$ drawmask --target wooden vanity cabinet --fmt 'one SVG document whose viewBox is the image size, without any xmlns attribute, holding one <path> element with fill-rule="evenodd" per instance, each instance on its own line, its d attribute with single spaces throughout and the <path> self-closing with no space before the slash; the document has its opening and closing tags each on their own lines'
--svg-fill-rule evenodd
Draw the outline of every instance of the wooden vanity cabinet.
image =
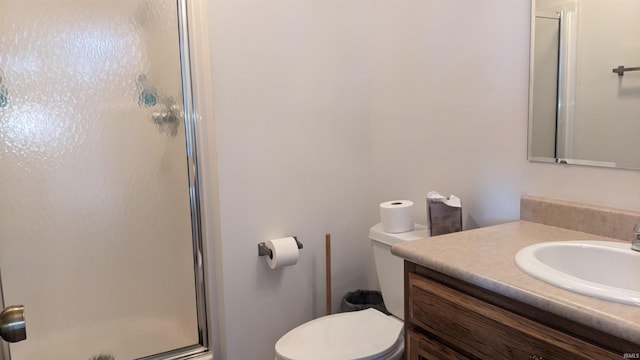
<svg viewBox="0 0 640 360">
<path fill-rule="evenodd" d="M 492 292 L 415 264 L 405 261 L 405 335 L 406 347 L 405 356 L 407 360 L 474 359 L 496 360 L 501 359 L 545 360 L 602 359 L 625 359 L 624 354 L 635 354 L 640 351 L 640 345 L 627 341 Z"/>
</svg>

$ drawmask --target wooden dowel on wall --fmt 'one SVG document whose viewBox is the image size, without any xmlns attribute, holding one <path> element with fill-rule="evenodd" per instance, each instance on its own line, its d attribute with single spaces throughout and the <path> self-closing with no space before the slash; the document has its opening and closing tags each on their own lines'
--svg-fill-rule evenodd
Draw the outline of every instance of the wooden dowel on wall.
<svg viewBox="0 0 640 360">
<path fill-rule="evenodd" d="M 331 285 L 331 233 L 326 233 L 325 237 L 326 253 L 326 257 L 325 255 L 326 261 L 326 312 L 328 316 L 332 313 L 332 309 L 331 302 L 332 304 Z"/>
</svg>

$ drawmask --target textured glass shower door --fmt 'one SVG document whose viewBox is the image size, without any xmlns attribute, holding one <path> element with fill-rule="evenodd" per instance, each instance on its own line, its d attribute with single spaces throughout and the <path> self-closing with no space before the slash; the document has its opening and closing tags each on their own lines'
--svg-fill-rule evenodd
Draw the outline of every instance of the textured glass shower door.
<svg viewBox="0 0 640 360">
<path fill-rule="evenodd" d="M 196 297 L 201 281 L 194 265 L 194 235 L 197 231 L 197 205 L 193 204 L 194 182 L 187 138 L 191 128 L 185 128 L 182 85 L 180 26 L 178 19 L 184 4 L 175 0 L 0 0 L 0 267 L 5 305 L 25 304 L 28 340 L 10 345 L 12 360 L 53 359 L 134 359 L 179 349 L 203 349 L 202 305 Z"/>
</svg>

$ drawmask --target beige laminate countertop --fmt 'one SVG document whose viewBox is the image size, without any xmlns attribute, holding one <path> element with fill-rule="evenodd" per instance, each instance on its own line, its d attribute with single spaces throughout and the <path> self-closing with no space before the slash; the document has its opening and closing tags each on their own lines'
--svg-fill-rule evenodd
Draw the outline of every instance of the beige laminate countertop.
<svg viewBox="0 0 640 360">
<path fill-rule="evenodd" d="M 541 242 L 567 240 L 598 240 L 621 241 L 621 240 L 520 220 L 515 222 L 417 240 L 399 243 L 392 247 L 392 253 L 412 262 L 451 276 L 494 292 L 603 331 L 632 342 L 640 344 L 640 307 L 620 304 L 578 294 L 553 286 L 529 276 L 518 268 L 515 262 L 515 255 L 522 247 Z"/>
</svg>

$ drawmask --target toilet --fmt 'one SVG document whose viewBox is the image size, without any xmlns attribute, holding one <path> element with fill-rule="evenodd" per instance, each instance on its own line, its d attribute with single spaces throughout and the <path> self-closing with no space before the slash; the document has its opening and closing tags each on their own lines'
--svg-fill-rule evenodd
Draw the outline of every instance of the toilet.
<svg viewBox="0 0 640 360">
<path fill-rule="evenodd" d="M 391 254 L 390 249 L 393 244 L 403 241 L 417 240 L 429 236 L 427 226 L 416 224 L 414 231 L 396 234 L 384 233 L 381 223 L 370 228 L 369 235 L 373 250 L 377 273 L 383 298 L 387 309 L 393 315 L 387 315 L 372 308 L 359 311 L 333 314 L 314 319 L 291 330 L 279 339 L 275 345 L 276 360 L 394 360 L 401 359 L 404 351 L 403 320 L 404 316 L 404 267 L 403 260 Z"/>
</svg>

